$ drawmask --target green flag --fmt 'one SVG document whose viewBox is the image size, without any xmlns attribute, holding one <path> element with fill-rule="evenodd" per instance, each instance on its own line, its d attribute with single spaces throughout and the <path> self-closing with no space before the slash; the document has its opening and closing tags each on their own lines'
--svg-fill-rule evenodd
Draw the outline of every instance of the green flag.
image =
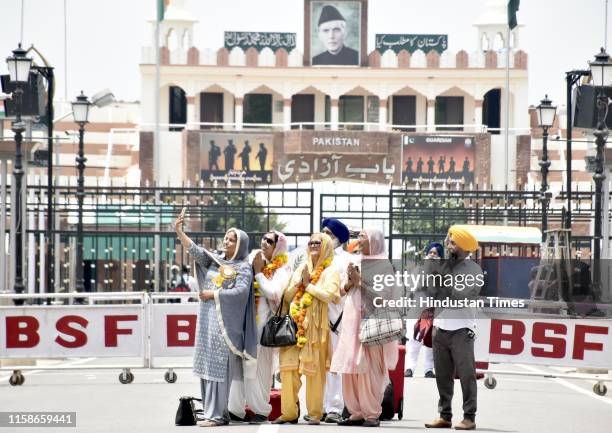
<svg viewBox="0 0 612 433">
<path fill-rule="evenodd" d="M 508 25 L 511 30 L 515 28 L 517 25 L 517 20 L 516 13 L 519 9 L 520 0 L 508 0 Z"/>
<path fill-rule="evenodd" d="M 157 0 L 157 21 L 161 22 L 162 21 L 164 20 L 165 8 L 165 0 Z"/>
</svg>

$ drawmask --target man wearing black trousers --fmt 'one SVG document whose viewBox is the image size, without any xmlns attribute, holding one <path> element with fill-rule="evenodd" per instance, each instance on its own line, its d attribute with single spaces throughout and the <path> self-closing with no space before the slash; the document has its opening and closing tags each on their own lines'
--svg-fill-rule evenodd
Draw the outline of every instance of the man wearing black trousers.
<svg viewBox="0 0 612 433">
<path fill-rule="evenodd" d="M 477 404 L 477 389 L 474 350 L 474 341 L 476 329 L 476 307 L 472 306 L 459 307 L 455 306 L 451 308 L 436 309 L 433 334 L 433 353 L 439 399 L 438 408 L 439 418 L 424 426 L 428 428 L 451 428 L 452 404 L 455 374 L 459 377 L 463 396 L 463 420 L 454 426 L 456 430 L 472 430 L 476 428 L 475 419 Z M 431 261 L 430 268 L 427 272 L 433 274 L 441 274 L 445 280 L 451 276 L 454 282 L 453 286 L 438 285 L 427 290 L 435 299 L 457 301 L 468 303 L 478 296 L 483 283 L 481 267 L 469 258 L 469 253 L 478 249 L 478 243 L 474 236 L 464 227 L 451 226 L 445 244 L 450 257 L 443 261 Z"/>
</svg>

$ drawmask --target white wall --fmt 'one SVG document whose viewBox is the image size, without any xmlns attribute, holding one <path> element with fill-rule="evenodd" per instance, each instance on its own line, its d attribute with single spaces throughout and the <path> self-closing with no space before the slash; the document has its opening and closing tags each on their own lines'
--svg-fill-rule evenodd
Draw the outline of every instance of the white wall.
<svg viewBox="0 0 612 433">
<path fill-rule="evenodd" d="M 179 185 L 183 179 L 182 146 L 183 148 L 182 137 L 182 132 L 168 131 L 160 131 L 160 159 L 161 163 L 159 176 L 156 176 L 157 181 L 162 185 L 169 183 Z"/>
<path fill-rule="evenodd" d="M 417 95 L 416 102 L 416 123 L 419 125 L 426 125 L 427 105 L 427 98 L 422 95 Z"/>
<path fill-rule="evenodd" d="M 498 185 L 503 186 L 505 183 L 505 136 L 502 131 L 502 134 L 491 136 L 490 176 L 491 176 L 490 182 L 495 186 Z M 508 146 L 508 185 L 515 185 L 516 179 L 516 153 L 517 143 L 516 135 L 510 134 Z"/>
<path fill-rule="evenodd" d="M 230 123 L 234 122 L 234 113 L 235 115 L 234 106 L 234 96 L 224 91 L 223 102 L 223 123 Z M 234 129 L 229 126 L 223 128 L 226 129 Z"/>
</svg>

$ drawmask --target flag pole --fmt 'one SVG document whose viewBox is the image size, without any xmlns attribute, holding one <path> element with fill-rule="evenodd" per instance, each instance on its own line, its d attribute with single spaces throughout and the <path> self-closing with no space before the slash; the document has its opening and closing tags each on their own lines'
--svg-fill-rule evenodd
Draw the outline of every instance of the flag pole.
<svg viewBox="0 0 612 433">
<path fill-rule="evenodd" d="M 160 97 L 160 49 L 159 45 L 160 35 L 160 22 L 163 18 L 163 6 L 164 8 L 163 0 L 155 0 L 157 14 L 155 28 L 155 63 L 156 61 L 155 70 L 155 81 L 154 108 L 155 112 L 154 119 L 155 126 L 154 127 L 154 150 L 153 154 L 154 158 L 154 168 L 153 179 L 156 179 L 159 174 L 160 155 L 159 132 L 159 127 L 160 117 L 159 113 Z"/>
<path fill-rule="evenodd" d="M 153 147 L 153 186 L 158 187 L 157 183 L 154 179 L 160 179 L 160 124 L 160 106 L 160 49 L 159 45 L 160 39 L 160 23 L 164 16 L 165 0 L 155 0 L 157 14 L 155 28 L 155 59 L 156 63 L 155 72 L 155 80 L 154 99 L 155 119 Z M 159 269 L 160 259 L 160 236 L 155 234 L 154 239 L 154 279 L 153 290 L 158 293 L 160 289 L 159 281 L 160 279 Z M 155 229 L 159 232 L 161 222 L 159 213 L 156 213 L 155 220 Z M 159 206 L 159 191 L 155 188 L 155 204 Z"/>
<path fill-rule="evenodd" d="M 505 138 L 504 143 L 505 159 L 505 167 L 504 171 L 505 175 L 505 185 L 508 186 L 509 182 L 509 125 L 510 117 L 509 113 L 510 105 L 510 70 L 509 66 L 510 60 L 510 27 L 508 24 L 507 28 L 506 47 L 506 62 L 505 99 Z"/>
</svg>

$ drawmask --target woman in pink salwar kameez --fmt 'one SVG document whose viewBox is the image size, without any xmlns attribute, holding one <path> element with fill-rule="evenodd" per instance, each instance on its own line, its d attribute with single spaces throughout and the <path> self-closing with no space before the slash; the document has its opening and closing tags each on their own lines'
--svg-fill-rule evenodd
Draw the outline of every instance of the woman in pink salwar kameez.
<svg viewBox="0 0 612 433">
<path fill-rule="evenodd" d="M 384 235 L 379 229 L 364 229 L 359 235 L 359 247 L 361 251 L 361 259 L 360 268 L 351 264 L 348 271 L 349 281 L 346 288 L 348 292 L 344 308 L 342 329 L 332 361 L 330 371 L 341 374 L 345 404 L 351 415 L 337 424 L 342 425 L 379 426 L 379 417 L 382 411 L 382 402 L 385 388 L 389 381 L 388 370 L 395 368 L 398 360 L 398 342 L 394 341 L 379 345 L 364 346 L 359 339 L 360 323 L 363 317 L 372 313 L 375 308 L 373 302 L 374 297 L 389 299 L 396 297 L 397 287 L 378 287 L 374 291 L 373 274 L 393 274 L 393 269 L 385 253 Z"/>
</svg>

